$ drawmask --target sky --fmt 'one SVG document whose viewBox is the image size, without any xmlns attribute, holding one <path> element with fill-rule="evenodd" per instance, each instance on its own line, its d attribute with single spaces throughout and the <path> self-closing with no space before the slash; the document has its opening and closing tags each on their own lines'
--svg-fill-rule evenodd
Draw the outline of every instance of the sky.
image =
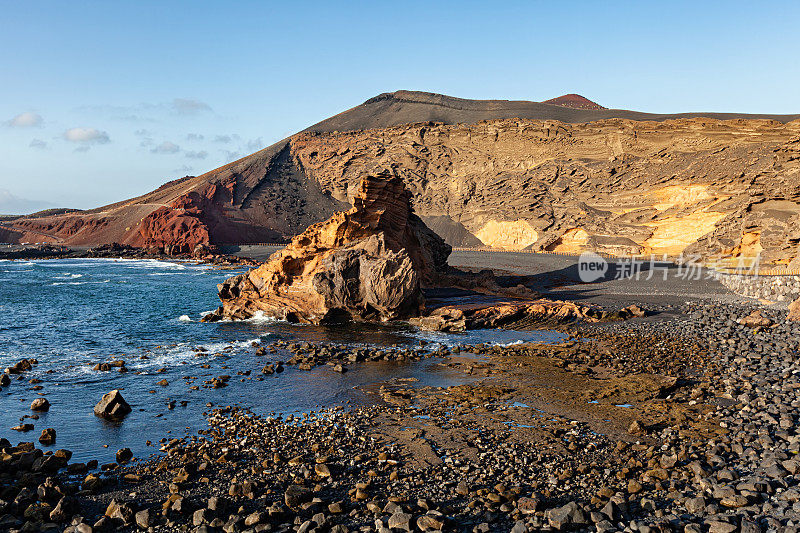
<svg viewBox="0 0 800 533">
<path fill-rule="evenodd" d="M 145 193 L 176 177 L 200 174 L 252 152 L 381 93 L 402 89 L 428 91 L 466 98 L 540 101 L 567 93 L 580 93 L 606 107 L 665 113 L 695 111 L 800 114 L 800 30 L 800 2 L 599 2 L 447 2 L 344 2 L 150 1 L 124 2 L 0 1 L 0 213 L 25 212 L 46 207 L 91 208 Z"/>
</svg>

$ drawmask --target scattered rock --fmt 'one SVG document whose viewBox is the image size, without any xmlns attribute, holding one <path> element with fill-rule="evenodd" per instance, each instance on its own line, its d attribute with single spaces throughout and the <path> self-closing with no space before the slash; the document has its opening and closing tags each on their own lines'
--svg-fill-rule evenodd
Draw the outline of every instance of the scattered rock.
<svg viewBox="0 0 800 533">
<path fill-rule="evenodd" d="M 119 390 L 114 390 L 105 394 L 94 408 L 94 414 L 99 417 L 105 418 L 111 420 L 120 420 L 132 411 L 132 409 L 122 396 Z"/>
</svg>

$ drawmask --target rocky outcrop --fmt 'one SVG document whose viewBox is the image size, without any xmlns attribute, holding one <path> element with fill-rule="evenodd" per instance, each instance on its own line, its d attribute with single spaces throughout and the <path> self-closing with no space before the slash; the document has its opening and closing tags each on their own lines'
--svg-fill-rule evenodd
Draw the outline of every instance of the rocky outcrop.
<svg viewBox="0 0 800 533">
<path fill-rule="evenodd" d="M 385 172 L 363 178 L 350 211 L 337 213 L 327 221 L 313 225 L 273 256 L 268 263 L 219 284 L 219 295 L 223 306 L 203 320 L 244 319 L 261 315 L 297 322 L 324 323 L 355 319 L 383 321 L 419 316 L 423 301 L 421 286 L 433 284 L 446 273 L 450 247 L 411 211 L 410 195 L 401 179 Z"/>
<path fill-rule="evenodd" d="M 196 246 L 203 245 L 208 246 L 211 241 L 208 228 L 202 218 L 202 211 L 196 207 L 190 198 L 181 198 L 168 207 L 160 207 L 143 219 L 138 229 L 138 234 L 134 240 L 135 243 L 145 248 L 154 248 L 163 250 L 170 254 L 191 253 Z"/>
<path fill-rule="evenodd" d="M 621 320 L 645 316 L 645 311 L 634 304 L 618 311 L 607 311 L 597 306 L 583 305 L 564 301 L 539 299 L 532 301 L 510 301 L 493 304 L 471 305 L 449 305 L 437 308 L 425 316 L 412 319 L 411 323 L 425 330 L 455 332 L 477 329 L 510 328 L 515 329 L 539 327 L 546 325 L 556 325 L 580 321 L 591 322 Z"/>
</svg>

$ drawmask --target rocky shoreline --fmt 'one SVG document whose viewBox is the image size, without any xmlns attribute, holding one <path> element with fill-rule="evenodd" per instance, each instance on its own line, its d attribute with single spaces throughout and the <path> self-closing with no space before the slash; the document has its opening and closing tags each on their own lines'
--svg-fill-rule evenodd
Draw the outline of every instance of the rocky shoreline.
<svg viewBox="0 0 800 533">
<path fill-rule="evenodd" d="M 0 529 L 15 531 L 191 530 L 204 531 L 523 531 L 551 530 L 735 532 L 793 530 L 800 522 L 800 437 L 795 430 L 799 411 L 800 370 L 794 354 L 800 326 L 785 320 L 785 312 L 763 311 L 772 325 L 751 327 L 737 322 L 753 310 L 747 307 L 692 304 L 678 320 L 634 321 L 572 327 L 573 339 L 559 345 L 469 346 L 435 351 L 445 364 L 477 378 L 470 384 L 438 390 L 394 379 L 375 387 L 375 405 L 347 410 L 336 406 L 302 416 L 258 416 L 240 408 L 224 407 L 208 412 L 209 427 L 196 437 L 163 441 L 164 456 L 131 463 L 123 450 L 118 463 L 90 472 L 92 465 L 69 463 L 69 451 L 43 452 L 31 444 L 0 443 Z M 366 349 L 351 361 L 333 346 L 294 346 L 293 365 L 354 365 L 374 357 L 421 357 L 434 352 Z"/>
<path fill-rule="evenodd" d="M 29 260 L 62 259 L 97 258 L 110 259 L 152 259 L 164 261 L 194 261 L 199 263 L 215 265 L 220 268 L 253 267 L 261 263 L 251 259 L 219 253 L 208 247 L 199 247 L 191 253 L 183 253 L 175 254 L 167 253 L 162 249 L 154 248 L 150 249 L 113 243 L 89 248 L 79 248 L 47 244 L 41 245 L 4 245 L 0 250 L 0 260 Z"/>
</svg>

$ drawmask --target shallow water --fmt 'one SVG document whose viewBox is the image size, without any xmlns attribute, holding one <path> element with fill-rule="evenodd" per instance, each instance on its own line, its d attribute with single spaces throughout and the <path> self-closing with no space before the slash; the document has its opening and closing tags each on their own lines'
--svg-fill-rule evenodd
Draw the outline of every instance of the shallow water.
<svg viewBox="0 0 800 533">
<path fill-rule="evenodd" d="M 127 445 L 140 457 L 157 451 L 157 440 L 192 433 L 205 425 L 203 412 L 209 409 L 205 404 L 223 405 L 238 404 L 258 412 L 300 413 L 324 406 L 372 401 L 365 391 L 369 385 L 395 377 L 419 378 L 415 385 L 449 386 L 473 379 L 445 367 L 433 358 L 411 363 L 366 363 L 349 366 L 349 373 L 337 374 L 325 365 L 306 372 L 288 366 L 284 373 L 264 377 L 259 372 L 269 357 L 256 357 L 250 342 L 258 340 L 266 344 L 277 340 L 323 342 L 356 345 L 418 345 L 421 340 L 449 345 L 482 343 L 507 344 L 534 340 L 546 342 L 561 338 L 554 332 L 476 331 L 460 334 L 428 333 L 405 327 L 352 326 L 332 328 L 301 326 L 266 320 L 201 324 L 200 317 L 217 306 L 216 284 L 237 272 L 214 270 L 204 266 L 147 260 L 78 259 L 25 262 L 0 261 L 0 367 L 7 367 L 22 358 L 37 358 L 40 364 L 0 392 L 0 436 L 13 442 L 36 440 L 43 428 L 54 427 L 58 433 L 55 447 L 72 449 L 76 462 L 95 458 L 103 462 L 111 461 L 116 450 Z M 121 424 L 111 424 L 94 416 L 91 410 L 103 393 L 119 388 L 134 410 Z M 9 429 L 30 413 L 29 404 L 41 392 L 53 406 L 37 420 L 24 420 L 35 425 L 34 431 L 22 434 Z M 129 373 L 93 371 L 94 364 L 116 357 L 125 360 Z M 223 374 L 232 375 L 227 388 L 188 390 L 190 386 Z M 41 380 L 42 391 L 32 391 L 32 378 Z M 166 406 L 171 399 L 178 402 L 172 411 Z M 166 387 L 155 384 L 164 378 L 170 383 Z M 236 375 L 250 370 L 251 376 Z M 144 445 L 150 439 L 156 446 Z"/>
</svg>

